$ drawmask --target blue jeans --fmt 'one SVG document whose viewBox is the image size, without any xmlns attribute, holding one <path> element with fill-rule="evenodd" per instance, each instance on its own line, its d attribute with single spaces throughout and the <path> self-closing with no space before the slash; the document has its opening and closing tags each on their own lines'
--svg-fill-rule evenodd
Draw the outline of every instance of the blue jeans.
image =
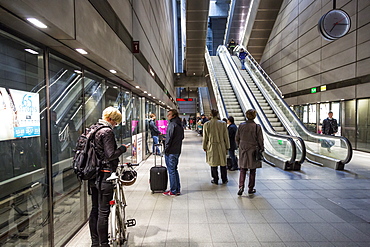
<svg viewBox="0 0 370 247">
<path fill-rule="evenodd" d="M 246 69 L 244 63 L 245 65 L 245 59 L 240 59 L 241 65 L 241 69 L 244 70 Z"/>
<path fill-rule="evenodd" d="M 170 183 L 170 191 L 175 194 L 178 193 L 180 193 L 181 186 L 180 185 L 180 180 L 178 170 L 177 171 L 178 162 L 180 154 L 166 154 L 165 157 L 165 161 L 168 171 Z"/>
<path fill-rule="evenodd" d="M 152 150 L 153 154 L 160 154 L 160 151 L 158 146 L 155 146 L 155 144 L 159 144 L 159 137 L 157 136 L 152 136 L 153 140 L 153 146 Z"/>
</svg>

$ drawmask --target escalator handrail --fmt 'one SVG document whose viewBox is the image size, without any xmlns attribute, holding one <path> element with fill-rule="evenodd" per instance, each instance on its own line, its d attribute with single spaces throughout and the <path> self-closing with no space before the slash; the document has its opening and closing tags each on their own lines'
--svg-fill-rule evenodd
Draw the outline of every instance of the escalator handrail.
<svg viewBox="0 0 370 247">
<path fill-rule="evenodd" d="M 255 109 L 258 108 L 257 113 L 258 111 L 257 118 L 262 128 L 267 135 L 275 138 L 279 138 L 284 139 L 291 144 L 292 148 L 292 154 L 291 158 L 288 162 L 292 165 L 296 160 L 297 153 L 296 150 L 296 144 L 291 136 L 283 135 L 277 133 L 273 133 L 265 127 L 265 123 L 269 125 L 270 129 L 272 128 L 270 123 L 271 122 L 267 121 L 268 122 L 262 121 L 261 115 L 262 116 L 266 119 L 267 119 L 259 104 L 253 104 L 250 98 L 251 97 L 253 97 L 256 103 L 256 101 L 255 97 L 252 93 L 248 94 L 244 87 L 242 87 L 242 92 L 248 97 L 245 97 L 248 101 L 251 106 Z M 221 49 L 226 49 L 223 51 L 226 55 L 227 53 L 226 58 L 233 70 L 231 73 L 234 73 L 236 77 L 236 80 L 239 84 L 241 86 L 240 78 L 241 76 L 237 69 L 235 68 L 235 64 L 230 62 L 231 57 L 227 50 L 225 46 L 219 46 L 218 50 L 218 54 Z M 228 74 L 231 84 L 235 80 L 231 80 L 231 79 Z M 246 108 L 243 103 L 241 105 L 242 108 Z M 246 118 L 245 114 L 246 110 L 247 109 L 244 109 L 243 113 Z M 247 84 L 248 89 L 250 90 L 248 86 Z M 225 70 L 227 70 L 226 67 Z"/>
<path fill-rule="evenodd" d="M 218 80 L 215 76 L 215 72 L 208 50 L 207 46 L 206 48 L 206 52 L 205 54 L 206 62 L 208 69 L 214 94 L 215 95 L 219 113 L 221 119 L 222 119 L 229 116 L 228 115 L 222 94 L 220 93 L 220 89 L 219 85 Z M 222 104 L 222 108 L 219 104 L 218 103 Z"/>
<path fill-rule="evenodd" d="M 297 143 L 298 141 L 300 145 L 299 146 L 302 153 L 301 157 L 299 161 L 296 161 L 300 164 L 302 164 L 306 159 L 307 151 L 306 146 L 304 140 L 300 136 L 290 135 L 286 135 L 277 133 L 271 125 L 269 121 L 267 121 L 268 124 L 270 128 L 270 132 L 272 132 L 279 135 L 279 136 L 283 136 L 293 138 Z M 251 96 L 256 104 L 262 112 L 261 115 L 263 115 L 265 119 L 268 119 L 261 108 L 256 99 L 253 93 L 251 93 Z M 250 92 L 251 90 L 249 86 L 245 81 L 244 77 L 238 72 L 239 73 L 238 76 L 240 80 L 244 82 L 243 85 L 245 85 L 248 89 Z M 235 63 L 235 61 L 231 58 L 230 57 L 229 61 L 236 66 Z M 233 67 L 235 71 L 239 71 L 240 70 L 236 69 L 233 65 Z M 262 92 L 261 88 L 258 87 L 261 91 Z M 256 83 L 255 84 L 258 86 Z M 272 108 L 271 104 L 270 105 Z"/>
<path fill-rule="evenodd" d="M 265 79 L 267 83 L 271 88 L 275 95 L 279 100 L 286 108 L 289 112 L 290 114 L 298 124 L 300 127 L 307 135 L 315 137 L 317 139 L 322 139 L 327 135 L 322 135 L 315 133 L 309 131 L 306 127 L 296 115 L 283 98 L 280 90 L 276 90 L 276 85 L 272 80 L 257 62 L 249 52 L 247 52 L 248 54 L 247 58 L 256 69 L 255 71 L 258 71 Z M 344 164 L 348 163 L 352 159 L 353 153 L 352 145 L 348 139 L 342 136 L 330 136 L 331 139 L 335 139 L 342 140 L 348 146 L 347 155 L 345 159 L 340 161 Z M 247 51 L 244 46 L 240 46 L 246 51 Z M 331 159 L 333 158 L 329 157 L 327 157 Z"/>
</svg>

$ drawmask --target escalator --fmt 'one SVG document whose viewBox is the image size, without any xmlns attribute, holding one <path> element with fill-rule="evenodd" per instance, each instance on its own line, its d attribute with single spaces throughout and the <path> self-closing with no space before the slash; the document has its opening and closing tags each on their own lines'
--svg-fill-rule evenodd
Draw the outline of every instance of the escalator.
<svg viewBox="0 0 370 247">
<path fill-rule="evenodd" d="M 210 99 L 210 96 L 207 88 L 205 87 L 200 87 L 198 88 L 199 100 L 199 107 L 200 107 L 199 111 L 202 115 L 203 114 L 208 117 L 210 115 L 212 107 Z"/>
<path fill-rule="evenodd" d="M 245 118 L 242 110 L 239 104 L 229 80 L 227 76 L 226 72 L 223 67 L 220 60 L 218 56 L 213 56 L 212 58 L 211 56 L 212 63 L 214 67 L 214 72 L 219 84 L 220 91 L 222 95 L 225 106 L 226 111 L 228 114 L 228 116 L 233 116 L 234 118 L 235 124 L 238 125 L 246 120 L 245 119 Z"/>
<path fill-rule="evenodd" d="M 265 158 L 265 162 L 271 165 L 277 166 L 285 170 L 300 170 L 300 165 L 303 161 L 306 153 L 297 151 L 297 141 L 293 138 L 289 136 L 274 133 L 273 128 L 262 110 L 255 107 L 251 99 L 252 96 L 254 100 L 256 100 L 250 91 L 245 89 L 241 83 L 235 70 L 231 65 L 225 53 L 220 52 L 218 57 L 211 57 L 206 53 L 206 61 L 211 81 L 212 89 L 220 116 L 222 118 L 230 116 L 237 116 L 237 121 L 242 122 L 246 120 L 245 113 L 248 109 L 253 108 L 257 110 L 257 118 L 255 119 L 256 123 L 260 124 L 262 128 L 264 137 L 265 150 L 264 154 Z M 303 145 L 303 142 L 299 142 Z"/>
<path fill-rule="evenodd" d="M 352 156 L 352 148 L 350 143 L 347 138 L 338 136 L 329 136 L 316 134 L 308 131 L 308 130 L 282 98 L 281 93 L 278 88 L 253 58 L 251 55 L 248 55 L 245 64 L 246 70 L 239 70 L 243 83 L 248 85 L 251 89 L 256 97 L 258 104 L 262 106 L 264 112 L 271 122 L 276 133 L 286 133 L 293 137 L 299 137 L 304 140 L 307 154 L 306 160 L 315 164 L 328 167 L 339 170 L 344 170 L 344 165 L 350 161 Z M 233 66 L 238 67 L 240 63 L 237 57 L 233 57 L 232 60 Z M 329 150 L 322 143 L 332 142 L 335 145 Z"/>
</svg>

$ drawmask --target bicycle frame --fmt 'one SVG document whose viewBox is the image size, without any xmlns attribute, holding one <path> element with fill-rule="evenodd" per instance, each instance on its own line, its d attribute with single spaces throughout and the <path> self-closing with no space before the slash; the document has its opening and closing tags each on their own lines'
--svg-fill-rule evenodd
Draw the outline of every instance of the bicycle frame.
<svg viewBox="0 0 370 247">
<path fill-rule="evenodd" d="M 111 174 L 107 181 L 111 181 L 114 185 L 114 189 L 113 198 L 110 202 L 110 209 L 111 211 L 109 219 L 110 225 L 109 223 L 110 231 L 109 229 L 110 237 L 110 243 L 114 246 L 121 246 L 127 242 L 128 238 L 127 227 L 134 226 L 136 225 L 136 219 L 129 219 L 126 223 L 125 213 L 125 209 L 127 205 L 123 189 L 123 183 L 121 179 L 120 179 L 124 171 L 128 169 L 132 169 L 133 164 L 128 163 L 124 164 L 118 164 L 117 171 Z"/>
</svg>

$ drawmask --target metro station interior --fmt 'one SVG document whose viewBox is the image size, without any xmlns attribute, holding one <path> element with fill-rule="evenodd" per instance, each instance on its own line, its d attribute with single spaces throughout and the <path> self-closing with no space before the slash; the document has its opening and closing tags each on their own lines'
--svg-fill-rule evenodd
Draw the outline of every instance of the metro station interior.
<svg viewBox="0 0 370 247">
<path fill-rule="evenodd" d="M 136 228 L 132 228 L 127 246 L 370 246 L 370 193 L 369 189 L 370 167 L 367 162 L 370 157 L 370 22 L 370 1 L 362 0 L 56 0 L 26 0 L 18 1 L 0 0 L 0 113 L 2 130 L 0 134 L 0 246 L 90 246 L 87 222 L 91 206 L 86 184 L 78 181 L 71 166 L 76 140 L 84 129 L 97 121 L 106 107 L 115 106 L 122 112 L 123 120 L 114 130 L 118 143 L 136 143 L 119 158 L 121 162 L 139 163 L 138 171 L 139 179 L 135 186 L 127 187 L 127 200 L 133 204 L 128 213 L 140 219 Z M 256 176 L 262 180 L 255 196 L 236 197 L 238 171 L 229 172 L 229 184 L 215 188 L 209 181 L 209 170 L 196 128 L 187 126 L 179 168 L 183 186 L 182 195 L 171 199 L 150 192 L 147 177 L 154 160 L 151 150 L 153 145 L 148 125 L 149 114 L 155 113 L 158 120 L 165 120 L 168 109 L 178 109 L 181 119 L 189 120 L 217 109 L 221 119 L 233 116 L 237 125 L 247 120 L 244 112 L 252 108 L 257 111 L 256 123 L 262 126 L 265 146 L 263 169 Z M 330 110 L 340 125 L 335 136 L 323 135 L 321 127 Z M 247 51 L 244 70 L 238 57 L 241 48 Z M 154 211 L 164 212 L 165 224 L 150 220 L 164 217 Z M 222 215 L 222 219 L 209 215 L 209 210 Z M 248 218 L 249 210 L 259 216 Z M 275 222 L 265 217 L 273 213 Z M 230 46 L 231 39 L 236 42 L 235 48 Z M 203 220 L 192 220 L 195 214 Z M 176 214 L 188 215 L 185 220 Z M 323 143 L 333 143 L 328 149 Z M 267 231 L 265 236 L 258 230 Z"/>
</svg>

